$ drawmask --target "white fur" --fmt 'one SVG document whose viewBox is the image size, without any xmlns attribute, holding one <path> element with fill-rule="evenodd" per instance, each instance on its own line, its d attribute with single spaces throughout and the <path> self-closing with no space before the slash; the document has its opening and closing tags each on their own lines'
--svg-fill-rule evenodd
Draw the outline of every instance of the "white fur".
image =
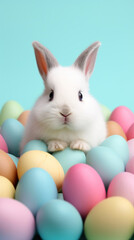
<svg viewBox="0 0 134 240">
<path fill-rule="evenodd" d="M 35 104 L 32 110 L 28 121 L 26 127 L 24 136 L 21 145 L 21 149 L 23 149 L 24 145 L 28 142 L 33 139 L 40 139 L 48 144 L 49 151 L 54 151 L 61 150 L 68 146 L 74 149 L 79 149 L 84 151 L 88 151 L 92 147 L 94 147 L 101 143 L 106 137 L 107 132 L 106 129 L 106 124 L 103 117 L 100 107 L 96 100 L 89 94 L 88 81 L 86 81 L 84 73 L 78 68 L 74 66 L 67 67 L 58 66 L 51 68 L 47 75 L 45 86 L 45 90 L 39 98 Z M 64 117 L 60 114 L 66 106 L 69 110 L 69 113 L 71 113 L 68 117 L 68 124 L 64 125 Z M 51 101 L 49 101 L 49 95 L 52 88 L 54 91 L 54 99 Z M 83 101 L 79 101 L 78 94 L 79 91 L 82 91 L 83 95 Z"/>
</svg>

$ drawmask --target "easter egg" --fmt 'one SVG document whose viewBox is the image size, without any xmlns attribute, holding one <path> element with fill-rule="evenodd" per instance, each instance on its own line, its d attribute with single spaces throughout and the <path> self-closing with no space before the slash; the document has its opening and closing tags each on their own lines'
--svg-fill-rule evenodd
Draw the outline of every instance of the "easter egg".
<svg viewBox="0 0 134 240">
<path fill-rule="evenodd" d="M 19 180 L 25 172 L 30 169 L 33 168 L 39 167 L 45 170 L 51 175 L 55 182 L 57 186 L 58 190 L 60 190 L 64 179 L 64 172 L 62 167 L 56 158 L 55 158 L 50 154 L 49 153 L 37 150 L 33 150 L 25 153 L 20 157 L 17 168 L 18 176 Z"/>
<path fill-rule="evenodd" d="M 128 140 L 127 144 L 128 142 L 129 154 L 129 158 L 130 160 L 133 156 L 134 158 L 134 139 L 132 139 Z"/>
<path fill-rule="evenodd" d="M 8 148 L 6 143 L 2 135 L 0 133 L 0 149 L 7 153 L 8 152 Z"/>
<path fill-rule="evenodd" d="M 68 202 L 60 200 L 52 200 L 47 203 L 41 207 L 37 214 L 36 220 L 37 226 L 37 230 L 39 234 L 42 239 L 57 240 L 72 240 L 79 239 L 82 232 L 83 226 L 82 220 L 80 215 L 76 208 Z"/>
<path fill-rule="evenodd" d="M 20 145 L 23 135 L 24 131 L 24 127 L 20 122 L 15 119 L 8 119 L 6 120 L 5 120 L 1 127 L 1 133 L 5 140 L 7 144 L 9 152 L 10 153 L 16 156 L 19 156 L 20 150 Z"/>
<path fill-rule="evenodd" d="M 125 240 L 130 239 L 133 234 L 134 220 L 134 209 L 132 205 L 127 199 L 120 197 L 111 197 L 113 198 L 108 198 L 102 201 L 93 208 L 88 214 L 84 224 L 84 229 L 85 235 L 87 240 Z"/>
<path fill-rule="evenodd" d="M 99 146 L 90 150 L 87 154 L 87 164 L 88 164 L 96 170 L 101 177 L 104 183 L 106 188 L 107 188 L 112 179 L 119 173 L 124 171 L 125 169 L 124 164 L 119 155 L 116 154 L 111 148 L 104 146 Z"/>
<path fill-rule="evenodd" d="M 0 176 L 0 198 L 14 198 L 15 193 L 15 189 L 12 183 L 6 178 L 2 176 Z"/>
<path fill-rule="evenodd" d="M 116 176 L 115 177 L 111 182 L 108 189 L 107 196 L 109 197 L 116 196 L 120 196 L 126 198 L 134 205 L 134 175 L 132 173 L 126 172 L 122 172 L 124 173 L 121 173 Z"/>
<path fill-rule="evenodd" d="M 134 174 L 134 157 L 133 157 L 130 159 L 129 160 L 126 166 L 126 171 L 131 173 Z"/>
<path fill-rule="evenodd" d="M 35 221 L 33 216 L 29 209 L 24 205 L 20 202 L 17 201 L 13 199 L 5 198 L 0 198 L 0 239 L 5 240 L 28 240 L 33 239 L 33 238 L 35 231 Z"/>
<path fill-rule="evenodd" d="M 17 119 L 23 126 L 25 126 L 28 120 L 30 112 L 29 110 L 25 110 L 27 111 L 23 111 L 19 116 Z"/>
<path fill-rule="evenodd" d="M 13 161 L 10 156 L 6 153 L 4 151 L 0 150 L 0 175 L 5 177 L 10 180 L 13 184 L 15 186 L 17 182 L 17 170 L 15 165 Z"/>
<path fill-rule="evenodd" d="M 28 151 L 34 150 L 38 150 L 47 152 L 48 148 L 47 150 L 47 146 L 43 141 L 39 140 L 32 140 L 28 142 L 24 147 L 24 148 L 22 152 L 22 154 Z"/>
<path fill-rule="evenodd" d="M 101 108 L 105 121 L 109 121 L 108 120 L 111 114 L 111 110 L 109 110 L 109 108 L 101 104 L 101 106 L 100 104 Z"/>
<path fill-rule="evenodd" d="M 3 106 L 1 110 L 0 121 L 0 125 L 2 125 L 5 120 L 9 118 L 12 118 L 17 119 L 22 112 L 24 111 L 21 105 L 15 101 L 13 100 L 9 100 L 11 101 L 6 102 Z"/>
<path fill-rule="evenodd" d="M 105 198 L 106 194 L 104 185 L 98 173 L 91 167 L 86 164 L 84 164 L 80 163 L 73 166 L 69 169 L 65 176 L 62 189 L 63 193 L 64 199 L 74 205 L 79 212 L 84 219 L 88 213 L 94 206 Z"/>
<path fill-rule="evenodd" d="M 113 151 L 119 155 L 123 162 L 125 166 L 129 159 L 129 150 L 128 145 L 125 139 L 121 136 L 117 135 L 115 135 L 108 137 L 106 140 L 105 139 L 101 145 L 102 146 L 110 147 Z"/>
<path fill-rule="evenodd" d="M 115 108 L 113 112 L 111 113 L 110 118 L 109 120 L 117 122 L 122 128 L 125 133 L 126 134 L 129 128 L 132 124 L 133 122 L 134 124 L 134 115 L 132 111 L 128 108 L 125 106 L 120 106 L 116 108 Z"/>
<path fill-rule="evenodd" d="M 15 156 L 11 154 L 8 154 L 13 161 L 17 169 L 18 161 L 19 159 Z"/>
<path fill-rule="evenodd" d="M 123 130 L 119 124 L 117 122 L 113 121 L 108 121 L 107 124 L 107 137 L 114 135 L 118 135 L 122 136 L 126 141 L 127 139 L 127 138 Z"/>
<path fill-rule="evenodd" d="M 73 150 L 69 148 L 67 148 L 62 151 L 60 151 L 53 153 L 53 155 L 59 162 L 63 168 L 65 175 L 66 173 L 70 167 L 76 164 L 81 163 L 86 163 L 86 157 L 84 152 L 77 150 Z"/>
<path fill-rule="evenodd" d="M 17 200 L 25 204 L 31 211 L 35 216 L 37 212 L 41 206 L 49 200 L 57 198 L 57 190 L 56 185 L 53 179 L 50 174 L 46 171 L 40 168 L 33 168 L 29 170 L 23 175 L 18 183 L 16 190 L 15 197 Z"/>
<path fill-rule="evenodd" d="M 133 139 L 134 137 L 134 122 L 129 128 L 126 134 L 128 140 Z"/>
</svg>

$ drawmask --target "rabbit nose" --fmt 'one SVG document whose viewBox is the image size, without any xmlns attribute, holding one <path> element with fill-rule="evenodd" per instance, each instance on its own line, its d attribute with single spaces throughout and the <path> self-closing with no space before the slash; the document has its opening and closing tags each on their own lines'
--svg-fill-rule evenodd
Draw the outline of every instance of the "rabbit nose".
<svg viewBox="0 0 134 240">
<path fill-rule="evenodd" d="M 64 105 L 61 112 L 59 113 L 63 116 L 66 117 L 70 115 L 71 114 L 70 110 L 68 106 Z"/>
</svg>

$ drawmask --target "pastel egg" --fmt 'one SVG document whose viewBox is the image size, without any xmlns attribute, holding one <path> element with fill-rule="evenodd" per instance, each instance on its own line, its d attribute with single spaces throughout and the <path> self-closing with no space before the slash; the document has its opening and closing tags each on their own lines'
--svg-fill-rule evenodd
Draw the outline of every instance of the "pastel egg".
<svg viewBox="0 0 134 240">
<path fill-rule="evenodd" d="M 21 105 L 17 102 L 13 100 L 9 100 L 11 101 L 6 102 L 3 106 L 1 110 L 0 121 L 0 125 L 2 125 L 5 120 L 9 118 L 12 118 L 17 119 L 22 112 L 24 111 Z"/>
<path fill-rule="evenodd" d="M 2 176 L 0 176 L 0 198 L 14 198 L 15 194 L 15 189 L 12 183 L 6 178 Z"/>
<path fill-rule="evenodd" d="M 7 144 L 9 152 L 10 153 L 18 157 L 20 153 L 20 145 L 23 135 L 24 131 L 24 127 L 20 122 L 15 119 L 9 119 L 5 120 L 1 127 L 1 133 L 5 140 Z"/>
<path fill-rule="evenodd" d="M 87 154 L 87 164 L 88 164 L 96 170 L 101 177 L 104 183 L 106 188 L 107 188 L 112 179 L 119 173 L 124 171 L 125 169 L 124 164 L 119 155 L 116 154 L 111 148 L 104 146 L 99 146 L 90 150 Z"/>
<path fill-rule="evenodd" d="M 134 139 L 134 122 L 129 128 L 126 135 L 128 140 L 132 139 L 133 137 Z"/>
<path fill-rule="evenodd" d="M 37 150 L 33 150 L 25 153 L 20 157 L 17 168 L 18 176 L 19 180 L 25 172 L 30 169 L 33 168 L 39 167 L 45 170 L 51 175 L 55 182 L 58 189 L 59 190 L 61 189 L 64 178 L 64 172 L 62 167 L 55 157 L 54 157 L 50 154 L 49 153 Z"/>
<path fill-rule="evenodd" d="M 32 140 L 28 142 L 24 147 L 24 150 L 23 148 L 22 154 L 29 151 L 34 150 L 38 150 L 47 152 L 48 148 L 47 150 L 47 146 L 43 141 L 39 140 Z"/>
<path fill-rule="evenodd" d="M 122 172 L 124 173 L 121 173 L 116 176 L 115 177 L 111 182 L 108 189 L 107 196 L 109 197 L 116 196 L 120 196 L 126 198 L 134 205 L 134 175 L 132 173 L 126 172 Z"/>
<path fill-rule="evenodd" d="M 126 171 L 134 174 L 134 157 L 133 157 L 130 159 L 129 160 L 126 166 Z"/>
<path fill-rule="evenodd" d="M 6 153 L 4 151 L 0 150 L 0 175 L 5 177 L 10 180 L 13 184 L 15 186 L 17 182 L 17 170 L 15 165 L 13 161 L 10 156 Z"/>
<path fill-rule="evenodd" d="M 134 115 L 132 111 L 128 108 L 125 106 L 120 106 L 116 108 L 115 108 L 111 115 L 109 120 L 111 120 L 117 122 L 122 128 L 125 133 L 126 134 L 129 128 L 132 124 L 133 122 L 134 124 Z"/>
<path fill-rule="evenodd" d="M 133 234 L 134 222 L 134 210 L 133 206 L 127 199 L 120 197 L 111 197 L 113 198 L 108 198 L 102 201 L 93 208 L 88 214 L 84 224 L 84 229 L 85 235 L 87 240 L 125 240 L 130 239 Z"/>
<path fill-rule="evenodd" d="M 105 188 L 103 183 L 98 173 L 91 167 L 86 164 L 81 163 L 73 166 L 69 169 L 65 176 L 62 189 L 63 193 L 64 199 L 72 204 L 78 210 L 82 217 L 83 218 L 85 218 L 88 213 L 94 206 L 105 198 L 106 194 Z"/>
<path fill-rule="evenodd" d="M 101 104 L 101 106 L 100 104 L 101 108 L 105 121 L 109 121 L 108 120 L 111 114 L 111 110 L 107 107 Z"/>
<path fill-rule="evenodd" d="M 13 199 L 5 198 L 0 198 L 0 239 L 5 240 L 28 240 L 33 239 L 35 231 L 35 221 L 33 216 L 29 209 L 24 205 L 20 202 L 17 201 Z"/>
<path fill-rule="evenodd" d="M 8 152 L 8 148 L 6 143 L 2 135 L 0 133 L 0 149 L 7 153 Z"/>
<path fill-rule="evenodd" d="M 129 154 L 129 158 L 130 160 L 133 156 L 134 158 L 134 139 L 132 139 L 128 140 L 127 144 L 128 142 Z"/>
<path fill-rule="evenodd" d="M 83 225 L 81 217 L 78 211 L 69 203 L 65 201 L 59 200 L 51 200 L 43 206 L 41 208 L 38 212 L 37 215 L 36 220 L 37 226 L 37 230 L 39 234 L 42 239 L 57 240 L 72 240 L 79 239 L 81 235 L 83 227 Z"/>
<path fill-rule="evenodd" d="M 86 157 L 84 152 L 77 150 L 73 150 L 69 148 L 67 148 L 62 151 L 60 151 L 53 153 L 53 155 L 59 162 L 63 168 L 65 175 L 66 173 L 70 167 L 76 164 L 81 163 L 86 163 Z"/>
<path fill-rule="evenodd" d="M 118 135 L 115 135 L 108 137 L 106 140 L 105 139 L 101 145 L 102 146 L 110 147 L 114 152 L 115 150 L 115 153 L 119 155 L 123 162 L 125 166 L 129 159 L 129 150 L 127 142 L 122 136 Z"/>
<path fill-rule="evenodd" d="M 114 121 L 107 121 L 107 137 L 114 135 L 118 135 L 122 136 L 126 141 L 127 139 L 127 138 L 123 130 L 120 125 L 116 122 Z"/>
<path fill-rule="evenodd" d="M 8 154 L 13 161 L 17 169 L 17 167 L 19 158 L 18 158 L 15 156 L 11 154 Z"/>
<path fill-rule="evenodd" d="M 24 111 L 19 115 L 20 116 L 16 119 L 24 126 L 25 126 L 28 120 L 30 113 L 30 111 L 28 110 Z"/>
<path fill-rule="evenodd" d="M 23 175 L 18 183 L 16 190 L 15 197 L 17 200 L 25 204 L 31 211 L 35 216 L 40 207 L 48 201 L 52 199 L 58 198 L 57 197 L 57 190 L 56 185 L 53 179 L 49 173 L 43 169 L 39 168 L 33 168 L 29 170 Z"/>
</svg>

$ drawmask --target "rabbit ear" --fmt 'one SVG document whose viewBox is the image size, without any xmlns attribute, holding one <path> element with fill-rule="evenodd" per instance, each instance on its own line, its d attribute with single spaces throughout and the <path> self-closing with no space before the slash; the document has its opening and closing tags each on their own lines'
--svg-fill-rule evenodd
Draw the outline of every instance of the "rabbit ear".
<svg viewBox="0 0 134 240">
<path fill-rule="evenodd" d="M 50 51 L 38 42 L 33 42 L 32 44 L 34 48 L 36 59 L 39 71 L 43 79 L 46 80 L 46 76 L 47 76 L 49 70 L 53 67 L 55 67 L 59 65 L 57 61 Z"/>
<path fill-rule="evenodd" d="M 97 42 L 95 42 L 91 45 L 84 51 L 81 54 L 76 60 L 74 64 L 74 66 L 79 67 L 84 73 L 88 80 L 91 75 L 93 71 L 94 67 L 97 54 L 98 50 L 98 49 L 101 44 L 98 40 Z"/>
</svg>

